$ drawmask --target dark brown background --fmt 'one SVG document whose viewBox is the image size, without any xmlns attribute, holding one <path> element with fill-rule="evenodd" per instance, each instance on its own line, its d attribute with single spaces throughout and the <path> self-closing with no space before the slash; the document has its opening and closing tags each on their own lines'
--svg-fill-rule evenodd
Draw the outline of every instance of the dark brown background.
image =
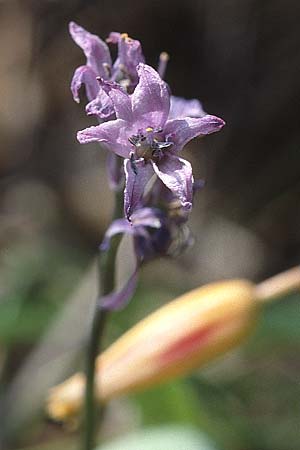
<svg viewBox="0 0 300 450">
<path fill-rule="evenodd" d="M 7 198 L 17 187 L 32 181 L 47 189 L 60 212 L 59 217 L 60 226 L 67 230 L 67 239 L 74 245 L 94 246 L 99 241 L 108 217 L 106 213 L 109 207 L 100 194 L 106 191 L 104 176 L 97 178 L 95 172 L 96 159 L 102 161 L 102 156 L 96 155 L 96 146 L 79 147 L 75 140 L 75 131 L 92 122 L 84 117 L 83 109 L 72 102 L 69 90 L 69 83 L 73 69 L 84 61 L 84 57 L 68 36 L 67 24 L 70 19 L 76 20 L 90 31 L 106 37 L 111 29 L 124 31 L 141 40 L 148 64 L 155 65 L 161 49 L 172 55 L 166 77 L 175 95 L 202 99 L 206 111 L 219 115 L 227 121 L 227 127 L 217 136 L 213 136 L 198 144 L 194 143 L 190 153 L 185 153 L 193 160 L 196 175 L 206 178 L 207 188 L 197 200 L 202 204 L 201 214 L 221 216 L 250 230 L 267 247 L 262 272 L 276 270 L 298 262 L 300 219 L 298 208 L 298 196 L 300 188 L 299 119 L 299 82 L 300 49 L 298 28 L 300 7 L 297 1 L 163 1 L 120 2 L 98 1 L 11 1 L 1 3 L 1 68 L 1 175 L 1 201 L 3 213 L 7 221 L 14 210 Z M 80 192 L 78 177 L 84 185 L 85 192 Z M 93 171 L 93 182 L 88 176 L 89 169 Z M 205 233 L 205 226 L 201 226 L 200 234 Z"/>
</svg>

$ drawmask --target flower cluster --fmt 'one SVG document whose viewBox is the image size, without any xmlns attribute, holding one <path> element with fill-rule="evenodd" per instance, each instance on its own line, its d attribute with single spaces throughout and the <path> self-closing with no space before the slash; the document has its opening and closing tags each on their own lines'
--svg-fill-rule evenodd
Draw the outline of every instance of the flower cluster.
<svg viewBox="0 0 300 450">
<path fill-rule="evenodd" d="M 109 227 L 102 245 L 103 250 L 108 248 L 111 237 L 117 233 L 127 233 L 133 235 L 138 267 L 142 261 L 146 261 L 158 255 L 165 255 L 177 253 L 189 244 L 191 240 L 186 224 L 197 185 L 194 181 L 191 164 L 180 156 L 181 149 L 192 139 L 219 131 L 224 125 L 224 120 L 205 113 L 200 102 L 196 99 L 188 100 L 171 96 L 169 87 L 162 78 L 166 67 L 167 55 L 162 53 L 157 71 L 145 63 L 140 43 L 124 34 L 112 32 L 106 42 L 117 45 L 117 58 L 113 63 L 107 44 L 99 38 L 72 22 L 70 26 L 70 32 L 73 39 L 82 49 L 86 57 L 86 64 L 77 68 L 72 79 L 71 88 L 75 100 L 79 103 L 79 89 L 84 85 L 87 98 L 86 113 L 95 116 L 98 120 L 98 124 L 78 132 L 77 138 L 80 143 L 98 142 L 109 151 L 109 173 L 111 184 L 117 188 L 125 181 L 124 198 L 124 212 L 125 218 L 117 220 Z M 137 268 L 123 290 L 106 298 L 104 304 L 112 308 L 119 307 L 130 295 L 136 283 Z M 123 159 L 123 168 L 120 169 L 119 159 Z"/>
</svg>

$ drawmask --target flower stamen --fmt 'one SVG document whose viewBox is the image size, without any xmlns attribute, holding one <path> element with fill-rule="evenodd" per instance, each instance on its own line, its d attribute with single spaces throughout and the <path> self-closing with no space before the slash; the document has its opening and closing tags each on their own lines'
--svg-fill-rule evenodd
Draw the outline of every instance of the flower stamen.
<svg viewBox="0 0 300 450">
<path fill-rule="evenodd" d="M 146 162 L 151 160 L 155 162 L 159 162 L 164 155 L 164 150 L 170 147 L 174 143 L 165 141 L 159 141 L 154 135 L 163 131 L 160 129 L 157 130 L 152 127 L 145 128 L 146 134 L 139 130 L 138 134 L 130 136 L 128 140 L 134 147 L 132 154 L 134 156 L 130 158 L 131 160 L 136 159 L 142 158 Z"/>
</svg>

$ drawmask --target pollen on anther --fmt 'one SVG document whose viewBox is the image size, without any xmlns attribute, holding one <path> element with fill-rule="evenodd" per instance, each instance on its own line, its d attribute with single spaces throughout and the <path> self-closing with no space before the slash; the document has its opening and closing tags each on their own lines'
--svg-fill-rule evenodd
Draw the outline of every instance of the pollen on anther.
<svg viewBox="0 0 300 450">
<path fill-rule="evenodd" d="M 132 40 L 128 35 L 127 33 L 122 33 L 121 36 L 122 39 L 127 42 L 130 43 Z"/>
<path fill-rule="evenodd" d="M 147 128 L 146 129 L 147 132 L 152 132 L 153 130 L 153 128 L 151 127 L 149 127 Z"/>
<path fill-rule="evenodd" d="M 160 55 L 160 60 L 165 61 L 165 62 L 169 61 L 170 57 L 168 53 L 166 52 L 162 52 Z"/>
</svg>

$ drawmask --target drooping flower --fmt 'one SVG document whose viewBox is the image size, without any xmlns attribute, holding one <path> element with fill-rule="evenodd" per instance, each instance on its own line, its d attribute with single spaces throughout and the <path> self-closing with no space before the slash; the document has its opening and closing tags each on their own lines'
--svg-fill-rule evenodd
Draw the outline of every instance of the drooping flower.
<svg viewBox="0 0 300 450">
<path fill-rule="evenodd" d="M 111 151 L 125 158 L 124 165 L 126 180 L 124 199 L 125 214 L 128 219 L 143 194 L 145 187 L 154 173 L 173 193 L 180 200 L 182 207 L 188 210 L 191 209 L 192 203 L 193 178 L 191 164 L 178 156 L 182 149 L 191 139 L 218 131 L 224 126 L 224 121 L 216 116 L 208 115 L 197 118 L 188 117 L 175 119 L 168 119 L 170 108 L 170 95 L 168 87 L 155 70 L 148 65 L 140 63 L 137 67 L 139 81 L 132 95 L 127 94 L 118 84 L 99 80 L 101 86 L 105 86 L 108 94 L 113 103 L 116 115 L 116 119 L 78 132 L 77 137 L 80 143 L 101 142 Z"/>
<path fill-rule="evenodd" d="M 147 207 L 143 207 L 132 214 L 130 222 L 126 219 L 116 219 L 109 227 L 106 232 L 100 248 L 102 252 L 109 250 L 111 239 L 117 234 L 126 234 L 132 236 L 134 245 L 135 255 L 135 265 L 131 273 L 123 286 L 119 289 L 113 291 L 99 300 L 102 308 L 112 310 L 116 310 L 124 307 L 131 299 L 136 289 L 139 269 L 143 262 L 148 260 L 158 255 L 158 248 L 155 248 L 155 244 L 161 232 L 162 228 L 165 228 L 163 215 L 158 209 Z"/>
<path fill-rule="evenodd" d="M 104 238 L 100 247 L 101 251 L 108 251 L 111 239 L 117 234 L 126 234 L 132 236 L 135 256 L 135 265 L 132 273 L 121 289 L 112 292 L 106 296 L 100 299 L 101 307 L 112 310 L 123 308 L 131 299 L 135 291 L 138 279 L 139 270 L 142 264 L 158 257 L 174 257 L 179 255 L 194 243 L 194 239 L 187 224 L 189 213 L 181 207 L 180 203 L 172 193 L 158 178 L 143 197 L 140 202 L 137 208 L 130 217 L 130 221 L 125 218 L 113 221 L 106 232 Z M 193 194 L 203 188 L 203 180 L 197 180 L 193 186 Z"/>
<path fill-rule="evenodd" d="M 89 102 L 86 107 L 87 114 L 95 115 L 102 120 L 109 120 L 114 118 L 114 108 L 111 100 L 107 93 L 99 84 L 96 79 L 100 76 L 103 79 L 117 82 L 127 90 L 127 92 L 132 92 L 138 81 L 138 76 L 136 71 L 136 67 L 140 62 L 144 62 L 141 46 L 139 41 L 132 39 L 125 33 L 111 32 L 106 42 L 117 44 L 118 48 L 118 56 L 113 64 L 109 49 L 106 43 L 97 36 L 90 33 L 72 21 L 69 25 L 69 30 L 72 37 L 75 42 L 83 51 L 86 57 L 86 64 L 76 69 L 71 83 L 71 88 L 74 100 L 79 102 L 79 89 L 84 84 Z"/>
</svg>

